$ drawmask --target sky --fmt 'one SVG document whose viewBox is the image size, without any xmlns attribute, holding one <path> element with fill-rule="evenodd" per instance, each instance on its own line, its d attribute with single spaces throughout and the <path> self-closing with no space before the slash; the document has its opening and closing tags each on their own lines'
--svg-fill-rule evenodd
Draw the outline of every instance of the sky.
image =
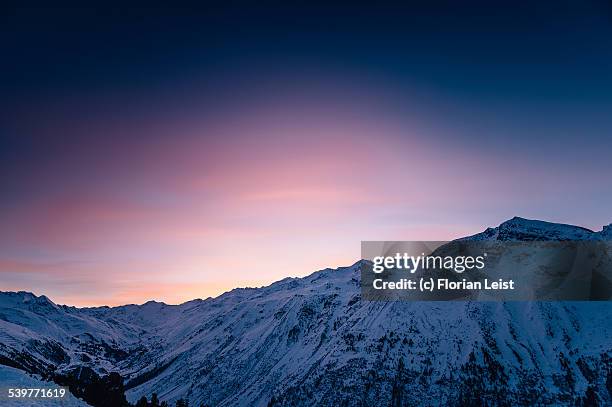
<svg viewBox="0 0 612 407">
<path fill-rule="evenodd" d="M 612 9 L 606 2 L 517 2 L 427 2 L 407 5 L 291 4 L 225 5 L 173 8 L 150 1 L 146 8 L 4 8 L 0 14 L 0 290 L 27 290 L 61 303 L 80 306 L 113 305 L 157 300 L 174 303 L 217 295 L 236 287 L 266 285 L 288 276 L 305 276 L 318 269 L 350 265 L 358 260 L 361 240 L 446 240 L 474 234 L 516 216 L 574 224 L 598 230 L 612 221 L 612 159 Z"/>
</svg>

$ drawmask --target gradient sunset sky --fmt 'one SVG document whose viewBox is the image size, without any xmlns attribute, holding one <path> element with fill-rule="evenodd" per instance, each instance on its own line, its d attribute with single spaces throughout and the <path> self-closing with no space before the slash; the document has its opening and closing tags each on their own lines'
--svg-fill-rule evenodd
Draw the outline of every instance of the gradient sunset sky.
<svg viewBox="0 0 612 407">
<path fill-rule="evenodd" d="M 0 290 L 28 290 L 68 305 L 112 305 L 159 300 L 174 303 L 216 295 L 236 287 L 264 285 L 288 276 L 304 276 L 320 268 L 351 265 L 359 258 L 360 240 L 445 240 L 476 233 L 516 215 L 584 226 L 597 230 L 612 221 L 612 9 L 605 2 L 500 3 L 430 2 L 428 6 L 283 5 L 270 3 L 246 6 L 170 9 L 150 3 L 148 9 L 3 9 L 0 24 Z"/>
</svg>

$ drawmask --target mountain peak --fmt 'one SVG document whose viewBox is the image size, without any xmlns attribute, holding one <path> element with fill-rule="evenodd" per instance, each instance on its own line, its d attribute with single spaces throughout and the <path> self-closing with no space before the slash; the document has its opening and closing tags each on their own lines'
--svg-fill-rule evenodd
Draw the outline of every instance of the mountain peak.
<svg viewBox="0 0 612 407">
<path fill-rule="evenodd" d="M 41 312 L 48 312 L 59 309 L 57 305 L 44 295 L 38 296 L 30 292 L 25 291 L 11 292 L 4 292 L 0 291 L 0 307 L 26 307 L 32 311 Z"/>
<path fill-rule="evenodd" d="M 602 231 L 600 232 L 599 232 L 601 236 L 607 239 L 612 239 L 612 223 L 611 223 L 608 225 L 603 227 Z"/>
<path fill-rule="evenodd" d="M 466 238 L 466 240 L 488 240 L 511 241 L 553 241 L 586 240 L 595 240 L 606 239 L 612 236 L 612 227 L 606 226 L 602 232 L 594 232 L 587 228 L 571 225 L 524 218 L 516 216 L 501 223 L 498 227 L 492 228 L 488 228 L 483 232 Z"/>
</svg>

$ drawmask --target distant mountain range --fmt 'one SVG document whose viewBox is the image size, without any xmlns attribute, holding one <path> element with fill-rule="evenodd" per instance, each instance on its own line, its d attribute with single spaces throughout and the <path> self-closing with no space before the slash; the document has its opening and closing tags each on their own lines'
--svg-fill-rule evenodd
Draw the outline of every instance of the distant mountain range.
<svg viewBox="0 0 612 407">
<path fill-rule="evenodd" d="M 367 302 L 360 299 L 360 261 L 349 267 L 322 270 L 303 278 L 286 278 L 267 287 L 236 289 L 214 298 L 172 305 L 156 302 L 116 307 L 79 308 L 57 305 L 46 297 L 24 292 L 0 292 L 0 363 L 40 378 L 69 386 L 73 394 L 96 406 L 121 406 L 124 394 L 130 403 L 156 392 L 159 398 L 172 403 L 180 398 L 188 400 L 191 406 L 284 406 L 539 405 L 612 405 L 612 302 Z M 468 238 L 475 240 L 612 240 L 612 224 L 597 232 L 574 226 L 515 218 Z"/>
</svg>

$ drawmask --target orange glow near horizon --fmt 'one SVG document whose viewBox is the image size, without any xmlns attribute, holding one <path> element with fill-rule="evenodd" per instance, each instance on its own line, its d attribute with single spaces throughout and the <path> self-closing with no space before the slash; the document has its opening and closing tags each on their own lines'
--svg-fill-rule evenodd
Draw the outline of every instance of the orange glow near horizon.
<svg viewBox="0 0 612 407">
<path fill-rule="evenodd" d="M 61 161 L 51 157 L 24 176 L 24 185 L 36 185 L 18 205 L 5 206 L 0 233 L 0 274 L 3 290 L 24 290 L 46 295 L 57 303 L 82 306 L 142 303 L 152 299 L 173 303 L 217 295 L 236 287 L 267 285 L 288 276 L 300 277 L 327 267 L 348 266 L 359 259 L 360 240 L 447 240 L 479 232 L 512 216 L 533 196 L 558 173 L 539 173 L 524 165 L 510 176 L 503 166 L 512 167 L 512 157 L 489 158 L 456 146 L 446 147 L 416 122 L 391 119 L 359 110 L 351 111 L 347 102 L 339 114 L 318 108 L 294 110 L 281 104 L 260 107 L 211 119 L 188 121 L 162 117 L 142 122 L 74 122 L 58 119 L 61 134 L 89 130 L 99 134 L 98 142 L 76 146 Z M 527 183 L 516 176 L 519 171 L 538 176 L 539 184 Z M 520 212 L 522 216 L 539 217 L 545 212 Z M 112 133 L 112 140 L 103 137 Z"/>
</svg>

